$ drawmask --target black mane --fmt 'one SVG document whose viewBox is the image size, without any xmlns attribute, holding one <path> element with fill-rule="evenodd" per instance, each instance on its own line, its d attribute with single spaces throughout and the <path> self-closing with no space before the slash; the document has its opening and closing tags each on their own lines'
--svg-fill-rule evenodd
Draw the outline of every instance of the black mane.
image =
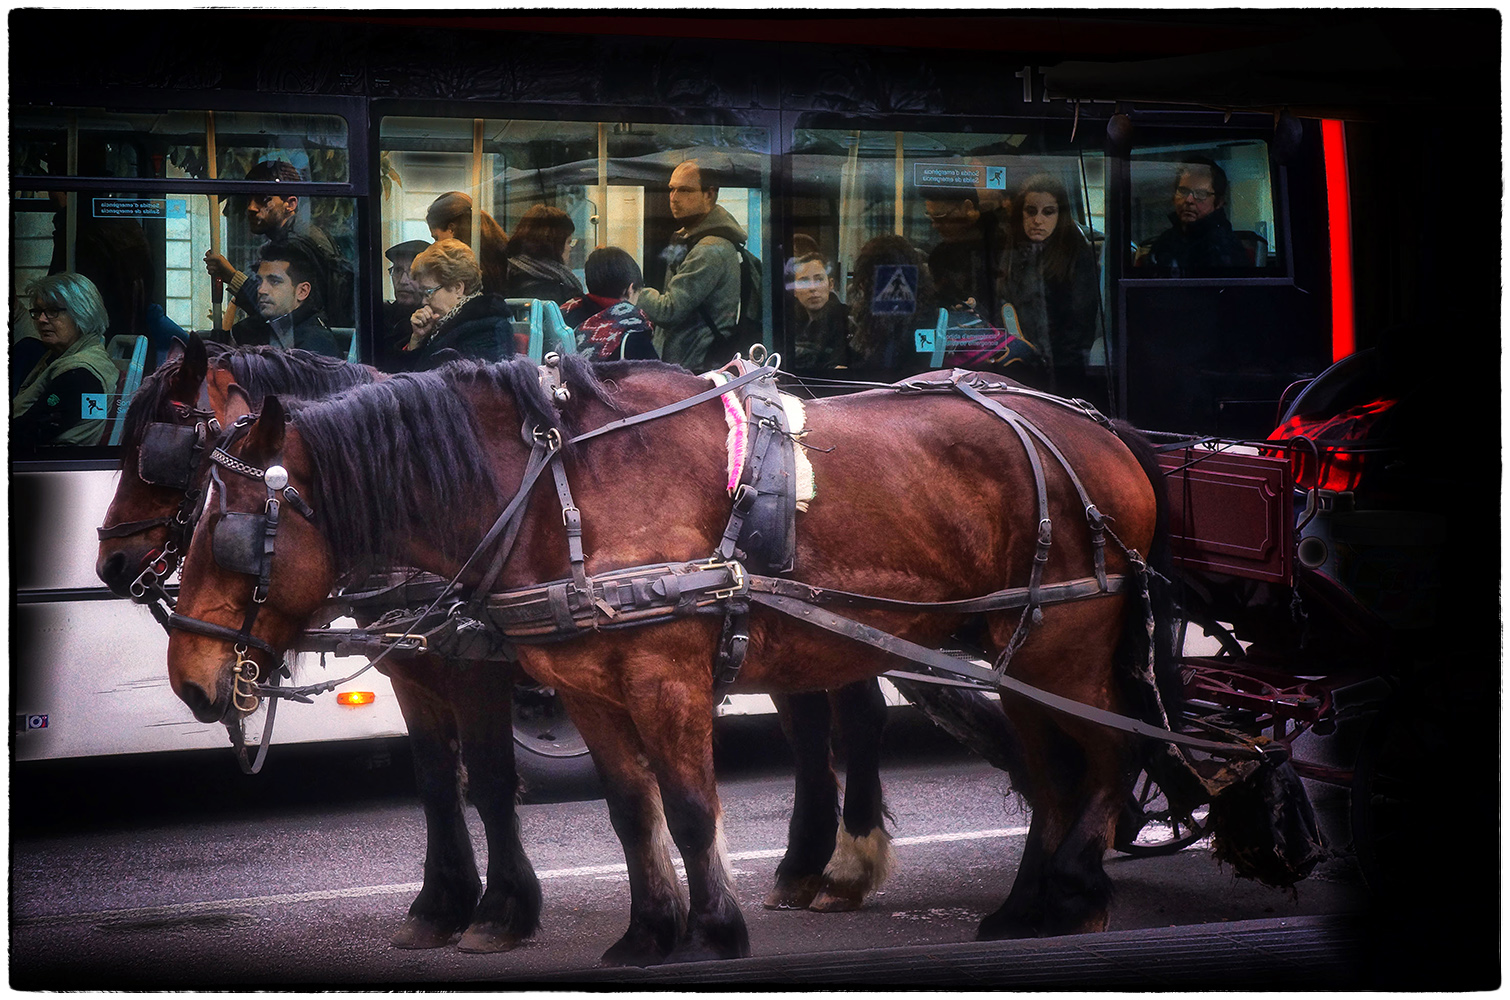
<svg viewBox="0 0 1510 1000">
<path fill-rule="evenodd" d="M 375 376 L 372 368 L 300 349 L 283 349 L 266 346 L 251 346 L 225 352 L 218 361 L 218 367 L 229 368 L 238 384 L 248 392 L 255 406 L 268 394 L 305 399 L 319 398 L 358 385 L 371 383 Z"/>
</svg>

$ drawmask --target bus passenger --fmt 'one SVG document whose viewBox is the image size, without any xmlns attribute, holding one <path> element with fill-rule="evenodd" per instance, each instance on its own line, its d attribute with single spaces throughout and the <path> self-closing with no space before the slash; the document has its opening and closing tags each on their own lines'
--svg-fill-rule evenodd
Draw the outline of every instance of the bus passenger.
<svg viewBox="0 0 1510 1000">
<path fill-rule="evenodd" d="M 849 309 L 833 292 L 831 266 L 819 252 L 812 251 L 790 259 L 785 266 L 786 285 L 791 294 L 791 328 L 793 332 L 794 368 L 805 369 L 849 367 L 850 359 L 849 338 L 850 334 Z"/>
<path fill-rule="evenodd" d="M 454 239 L 472 246 L 471 222 L 473 208 L 471 196 L 459 191 L 452 191 L 438 197 L 427 210 L 426 221 L 434 240 Z M 481 244 L 474 251 L 479 261 L 482 277 L 482 290 L 492 293 L 502 293 L 507 280 L 507 252 L 508 235 L 487 211 L 480 211 Z"/>
<path fill-rule="evenodd" d="M 98 443 L 105 427 L 107 394 L 116 393 L 120 373 L 105 348 L 104 335 L 110 322 L 97 287 L 83 275 L 65 272 L 38 279 L 27 287 L 36 337 L 46 350 L 20 384 L 13 401 L 11 430 L 13 447 L 24 449 L 47 445 L 92 445 Z"/>
<path fill-rule="evenodd" d="M 1234 233 L 1225 209 L 1228 181 L 1224 169 L 1205 157 L 1192 157 L 1181 164 L 1174 183 L 1171 228 L 1140 248 L 1135 263 L 1139 266 L 1151 267 L 1168 276 L 1176 276 L 1246 267 L 1250 265 L 1246 252 Z"/>
<path fill-rule="evenodd" d="M 562 311 L 567 323 L 575 329 L 577 347 L 592 360 L 641 359 L 655 360 L 657 356 L 653 341 L 653 325 L 636 304 L 643 280 L 641 269 L 629 253 L 617 247 L 602 247 L 594 250 L 585 260 L 586 295 L 568 302 Z"/>
<path fill-rule="evenodd" d="M 583 295 L 581 284 L 566 264 L 567 255 L 576 242 L 572 237 L 576 227 L 567 213 L 556 207 L 538 204 L 526 211 L 517 223 L 506 249 L 508 272 L 502 291 L 506 298 L 540 299 L 562 304 Z"/>
<path fill-rule="evenodd" d="M 411 336 L 404 348 L 400 366 L 409 370 L 424 370 L 461 356 L 495 361 L 514 353 L 512 313 L 503 296 L 483 290 L 481 268 L 469 245 L 457 239 L 440 239 L 417 255 L 411 268 L 424 304 L 411 315 Z"/>
<path fill-rule="evenodd" d="M 997 212 L 981 212 L 974 189 L 925 188 L 923 192 L 925 211 L 941 242 L 928 254 L 928 264 L 937 285 L 940 302 L 947 307 L 968 307 L 986 319 L 998 315 L 996 281 L 1003 257 L 1011 243 L 1011 235 L 1003 218 Z"/>
<path fill-rule="evenodd" d="M 318 285 L 321 294 L 320 307 L 336 319 L 336 326 L 350 326 L 352 318 L 352 277 L 349 266 L 338 254 L 328 235 L 319 227 L 300 221 L 300 199 L 296 194 L 287 196 L 256 194 L 246 198 L 246 215 L 251 233 L 265 237 L 268 243 L 280 242 L 297 233 L 312 242 L 313 262 L 320 270 Z M 257 261 L 253 261 L 248 273 L 240 272 L 222 255 L 207 250 L 204 259 L 207 273 L 230 286 L 234 303 L 245 313 L 248 327 L 259 327 Z M 258 162 L 246 175 L 246 181 L 298 182 L 303 178 L 299 170 L 286 160 Z M 264 329 L 258 332 L 256 339 L 241 343 L 269 343 L 269 333 Z"/>
<path fill-rule="evenodd" d="M 263 245 L 257 270 L 257 323 L 250 318 L 237 323 L 231 331 L 239 345 L 269 344 L 283 349 L 298 348 L 334 357 L 343 356 L 333 334 L 325 322 L 321 305 L 323 293 L 320 283 L 322 276 L 317 263 L 319 250 L 309 239 L 293 233 L 282 240 Z"/>
<path fill-rule="evenodd" d="M 666 252 L 668 264 L 665 290 L 643 289 L 637 304 L 656 325 L 656 343 L 661 359 L 699 373 L 728 355 L 715 340 L 715 334 L 732 334 L 738 318 L 741 294 L 739 245 L 746 243 L 748 234 L 729 212 L 717 204 L 720 176 L 713 168 L 703 169 L 697 160 L 689 159 L 676 166 L 668 184 L 671 215 L 680 226 Z"/>
<path fill-rule="evenodd" d="M 399 351 L 403 350 L 411 335 L 410 317 L 423 303 L 420 286 L 413 276 L 411 268 L 416 256 L 431 245 L 429 241 L 414 239 L 392 246 L 385 251 L 385 257 L 390 262 L 389 273 L 394 292 L 394 301 L 383 303 L 380 332 L 376 344 L 375 365 L 385 369 L 394 362 Z"/>
<path fill-rule="evenodd" d="M 1078 393 L 1085 371 L 1087 354 L 1096 337 L 1099 300 L 1099 284 L 1094 249 L 1074 219 L 1065 185 L 1048 173 L 1039 173 L 1026 180 L 1014 199 L 1014 245 L 1006 258 L 1002 282 L 1003 307 L 1015 313 L 1020 334 L 1041 352 L 1049 391 Z M 1031 382 L 1032 374 L 1019 376 Z"/>
<path fill-rule="evenodd" d="M 854 363 L 892 370 L 900 377 L 917 373 L 929 367 L 930 355 L 918 353 L 915 346 L 915 328 L 935 325 L 939 298 L 926 259 L 905 237 L 888 234 L 867 241 L 858 253 L 848 293 L 848 303 L 854 326 L 850 340 Z M 915 282 L 904 297 L 888 299 L 886 292 L 891 283 L 905 280 L 910 275 Z M 886 286 L 878 287 L 878 271 L 890 276 Z"/>
</svg>

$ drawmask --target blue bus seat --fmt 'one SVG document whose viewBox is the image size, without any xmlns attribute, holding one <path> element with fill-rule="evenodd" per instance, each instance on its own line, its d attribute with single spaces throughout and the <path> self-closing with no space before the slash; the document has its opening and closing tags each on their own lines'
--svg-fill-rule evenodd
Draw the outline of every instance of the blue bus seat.
<svg viewBox="0 0 1510 1000">
<path fill-rule="evenodd" d="M 120 443 L 124 428 L 124 419 L 131 397 L 141 384 L 149 342 L 146 336 L 119 335 L 111 338 L 107 344 L 107 351 L 123 376 L 112 417 L 112 426 L 108 440 L 109 445 L 116 445 Z"/>
<path fill-rule="evenodd" d="M 506 302 L 514 312 L 513 327 L 516 338 L 515 352 L 526 354 L 538 364 L 546 352 L 551 350 L 576 352 L 575 335 L 565 321 L 558 304 L 549 300 L 510 298 Z"/>
<path fill-rule="evenodd" d="M 352 327 L 330 327 L 331 331 L 335 338 L 337 345 L 346 347 L 345 361 L 357 364 L 360 360 L 359 340 L 356 336 L 356 330 Z"/>
</svg>

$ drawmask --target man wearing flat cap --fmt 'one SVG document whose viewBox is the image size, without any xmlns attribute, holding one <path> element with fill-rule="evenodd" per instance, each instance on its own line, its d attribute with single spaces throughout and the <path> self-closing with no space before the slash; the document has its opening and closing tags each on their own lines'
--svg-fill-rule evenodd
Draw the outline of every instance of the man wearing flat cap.
<svg viewBox="0 0 1510 1000">
<path fill-rule="evenodd" d="M 409 341 L 412 333 L 410 317 L 423 303 L 423 292 L 410 271 L 415 257 L 430 245 L 429 241 L 415 238 L 387 248 L 384 255 L 390 264 L 388 271 L 393 289 L 393 301 L 384 301 L 375 365 L 389 371 L 390 364 Z"/>
</svg>

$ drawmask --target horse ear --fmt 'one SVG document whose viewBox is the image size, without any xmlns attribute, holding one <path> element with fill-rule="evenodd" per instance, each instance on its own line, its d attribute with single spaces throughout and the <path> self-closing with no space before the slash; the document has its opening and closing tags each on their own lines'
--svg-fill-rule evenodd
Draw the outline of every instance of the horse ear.
<svg viewBox="0 0 1510 1000">
<path fill-rule="evenodd" d="M 261 411 L 250 430 L 245 454 L 255 455 L 262 459 L 270 459 L 280 454 L 283 447 L 286 417 L 284 409 L 276 396 L 270 395 L 264 398 Z"/>
<path fill-rule="evenodd" d="M 207 373 L 208 359 L 203 341 L 191 332 L 186 342 L 180 342 L 175 338 L 169 350 L 169 359 L 176 357 L 182 360 L 175 372 L 171 386 L 172 398 L 191 403 L 198 395 Z"/>
</svg>

